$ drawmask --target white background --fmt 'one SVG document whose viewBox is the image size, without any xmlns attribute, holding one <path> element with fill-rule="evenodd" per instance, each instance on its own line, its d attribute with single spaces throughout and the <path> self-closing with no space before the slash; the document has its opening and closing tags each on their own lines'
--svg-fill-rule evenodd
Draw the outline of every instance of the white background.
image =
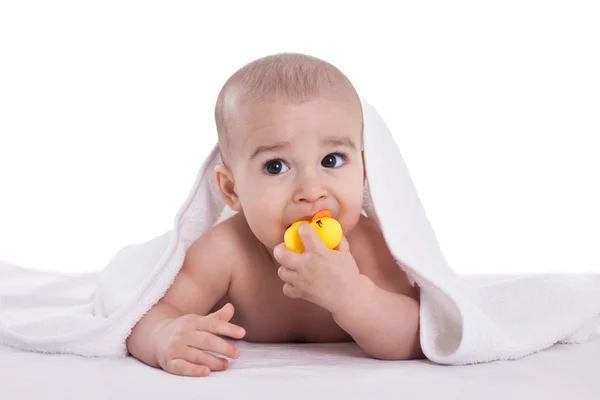
<svg viewBox="0 0 600 400">
<path fill-rule="evenodd" d="M 364 97 L 377 107 L 394 134 L 449 263 L 459 272 L 600 272 L 600 144 L 600 12 L 596 1 L 503 1 L 499 2 L 466 1 L 369 2 L 227 2 L 118 1 L 114 2 L 0 2 L 0 259 L 33 268 L 76 272 L 100 269 L 126 243 L 145 241 L 169 229 L 175 215 L 193 183 L 198 168 L 216 139 L 213 118 L 214 101 L 222 84 L 238 67 L 260 56 L 283 51 L 305 52 L 328 60 L 344 71 Z"/>
</svg>

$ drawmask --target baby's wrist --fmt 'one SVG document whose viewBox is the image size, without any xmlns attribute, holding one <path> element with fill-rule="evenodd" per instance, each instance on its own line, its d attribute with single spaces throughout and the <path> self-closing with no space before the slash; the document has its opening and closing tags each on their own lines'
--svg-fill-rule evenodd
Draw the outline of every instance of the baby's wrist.
<svg viewBox="0 0 600 400">
<path fill-rule="evenodd" d="M 356 304 L 366 301 L 370 296 L 374 285 L 370 278 L 362 274 L 358 274 L 355 279 L 346 284 L 343 289 L 342 294 L 338 296 L 336 304 L 329 310 L 334 318 L 353 313 L 353 311 L 359 309 Z"/>
</svg>

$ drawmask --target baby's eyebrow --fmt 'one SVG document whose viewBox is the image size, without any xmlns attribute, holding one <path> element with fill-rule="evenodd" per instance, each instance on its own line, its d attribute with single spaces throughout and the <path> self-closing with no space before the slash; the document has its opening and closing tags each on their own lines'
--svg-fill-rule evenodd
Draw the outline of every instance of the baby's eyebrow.
<svg viewBox="0 0 600 400">
<path fill-rule="evenodd" d="M 277 143 L 270 145 L 262 145 L 257 147 L 253 153 L 250 158 L 250 160 L 252 160 L 261 153 L 265 152 L 269 152 L 278 151 L 288 148 L 290 146 L 288 142 L 279 142 L 281 143 Z"/>
<path fill-rule="evenodd" d="M 322 145 L 339 146 L 343 146 L 351 148 L 352 150 L 356 150 L 356 147 L 354 143 L 350 138 L 341 136 L 329 136 L 322 139 Z M 262 145 L 257 147 L 250 157 L 250 160 L 252 160 L 260 154 L 264 152 L 271 152 L 280 151 L 289 148 L 290 146 L 289 142 L 280 142 L 275 144 L 267 145 Z"/>
<path fill-rule="evenodd" d="M 322 140 L 322 143 L 334 146 L 345 146 L 351 148 L 352 150 L 356 150 L 356 147 L 354 143 L 351 139 L 347 137 L 335 136 L 328 136 Z"/>
</svg>

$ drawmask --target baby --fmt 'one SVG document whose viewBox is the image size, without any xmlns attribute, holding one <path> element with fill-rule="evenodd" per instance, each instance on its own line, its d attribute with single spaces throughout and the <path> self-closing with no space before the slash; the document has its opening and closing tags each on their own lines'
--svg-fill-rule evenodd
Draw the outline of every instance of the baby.
<svg viewBox="0 0 600 400">
<path fill-rule="evenodd" d="M 329 63 L 306 55 L 284 53 L 261 58 L 243 67 L 230 77 L 218 96 L 215 113 L 222 163 L 215 170 L 216 183 L 227 205 L 238 213 L 213 227 L 188 248 L 182 268 L 165 296 L 137 323 L 127 341 L 128 352 L 145 363 L 177 375 L 206 376 L 212 371 L 226 370 L 229 360 L 240 356 L 234 338 L 252 342 L 335 342 L 354 341 L 369 355 L 378 359 L 411 359 L 424 357 L 419 342 L 419 291 L 411 284 L 390 253 L 378 225 L 361 214 L 365 173 L 362 151 L 362 109 L 357 93 L 345 75 Z M 309 223 L 301 223 L 298 230 L 305 248 L 305 253 L 293 253 L 282 244 L 285 230 L 295 221 L 306 218 L 326 208 L 341 225 L 345 236 L 333 251 L 325 246 Z"/>
</svg>

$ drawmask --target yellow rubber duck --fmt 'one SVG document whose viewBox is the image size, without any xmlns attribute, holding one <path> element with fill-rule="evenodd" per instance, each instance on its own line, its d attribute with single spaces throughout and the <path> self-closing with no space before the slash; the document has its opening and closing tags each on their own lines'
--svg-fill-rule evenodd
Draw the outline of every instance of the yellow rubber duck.
<svg viewBox="0 0 600 400">
<path fill-rule="evenodd" d="M 323 242 L 328 248 L 333 249 L 337 247 L 341 241 L 343 233 L 341 226 L 338 221 L 333 218 L 331 212 L 328 210 L 321 210 L 312 217 L 310 224 L 316 231 Z M 293 223 L 286 231 L 284 235 L 284 243 L 287 249 L 299 253 L 304 253 L 304 247 L 298 232 L 298 225 L 304 222 L 310 222 L 305 220 L 301 220 Z"/>
</svg>

